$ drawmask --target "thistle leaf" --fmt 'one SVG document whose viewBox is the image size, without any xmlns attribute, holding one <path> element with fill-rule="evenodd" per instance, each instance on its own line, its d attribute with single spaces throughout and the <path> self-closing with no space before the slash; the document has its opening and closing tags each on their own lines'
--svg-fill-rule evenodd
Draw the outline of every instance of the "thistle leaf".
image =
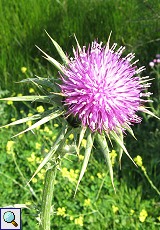
<svg viewBox="0 0 160 230">
<path fill-rule="evenodd" d="M 82 179 L 87 167 L 89 160 L 93 144 L 94 139 L 94 135 L 93 138 L 91 133 L 89 133 L 87 137 L 87 141 L 86 146 L 84 159 L 82 167 L 79 178 L 77 184 L 75 191 L 74 197 L 75 196 L 80 182 Z"/>
<path fill-rule="evenodd" d="M 111 180 L 112 184 L 112 185 L 115 191 L 115 189 L 113 177 L 113 171 L 112 162 L 111 162 L 109 150 L 108 145 L 106 140 L 105 135 L 101 134 L 103 135 L 97 134 L 97 140 L 101 148 L 101 150 L 107 162 L 109 170 Z"/>
<path fill-rule="evenodd" d="M 37 46 L 36 47 L 45 55 L 44 58 L 46 59 L 52 64 L 60 71 L 63 72 L 62 65 L 57 61 L 53 58 L 51 57 L 43 51 Z"/>
<path fill-rule="evenodd" d="M 132 129 L 128 124 L 125 124 L 124 128 L 137 140 L 137 138 L 136 138 Z"/>
<path fill-rule="evenodd" d="M 49 121 L 63 114 L 64 112 L 60 110 L 57 110 L 53 112 L 43 118 L 39 121 L 34 124 L 25 130 L 13 136 L 14 137 L 19 136 L 19 135 L 31 130 L 32 130 L 41 125 L 48 122 Z"/>
<path fill-rule="evenodd" d="M 35 77 L 37 78 L 30 78 L 24 79 L 18 82 L 19 83 L 29 83 L 31 82 L 35 84 L 41 85 L 41 86 L 49 88 L 53 90 L 53 91 L 57 91 L 57 87 L 58 88 L 55 81 L 57 81 L 53 78 L 48 78 L 50 77 L 46 78 L 42 78 L 38 76 Z"/>
<path fill-rule="evenodd" d="M 121 170 L 121 160 L 123 153 L 123 149 L 120 145 L 119 154 L 119 158 L 120 168 Z M 121 129 L 119 129 L 119 137 L 122 143 L 124 143 L 123 140 L 123 133 Z"/>
<path fill-rule="evenodd" d="M 141 107 L 140 105 L 139 110 L 148 114 L 160 120 L 160 118 L 150 111 L 142 106 Z"/>
<path fill-rule="evenodd" d="M 79 155 L 80 147 L 81 144 L 85 134 L 87 127 L 82 127 L 81 132 L 80 130 L 79 140 L 77 148 L 77 155 Z"/>
<path fill-rule="evenodd" d="M 39 172 L 52 158 L 55 153 L 59 148 L 64 140 L 65 136 L 66 133 L 68 128 L 67 123 L 64 123 L 62 126 L 62 130 L 58 137 L 57 138 L 54 144 L 49 152 L 38 167 L 37 169 L 31 178 L 28 183 L 30 183 L 30 182 Z"/>
<path fill-rule="evenodd" d="M 66 63 L 66 66 L 69 62 L 69 60 L 65 54 L 62 49 L 56 41 L 52 39 L 50 35 L 48 34 L 46 30 L 45 31 L 47 35 L 48 35 L 55 47 L 59 54 L 61 58 L 65 65 Z"/>
<path fill-rule="evenodd" d="M 121 140 L 121 138 L 115 133 L 117 132 L 111 131 L 110 134 L 117 143 L 123 150 L 126 154 L 136 166 L 137 166 L 131 157 L 126 148 L 124 145 L 123 140 Z"/>
<path fill-rule="evenodd" d="M 77 39 L 75 33 L 74 35 L 77 45 L 79 52 L 80 54 L 82 51 L 82 50 Z"/>
<path fill-rule="evenodd" d="M 2 128 L 6 127 L 20 124 L 24 123 L 28 121 L 40 119 L 42 116 L 43 115 L 37 114 L 35 115 L 34 115 L 30 117 L 28 117 L 21 119 L 15 121 L 6 125 L 0 127 L 1 128 Z"/>
<path fill-rule="evenodd" d="M 38 102 L 42 102 L 45 103 L 54 104 L 54 100 L 57 99 L 57 96 L 53 95 L 49 95 L 45 96 L 33 95 L 35 96 L 25 96 L 15 97 L 11 97 L 0 99 L 1 100 L 10 101 L 8 100 L 15 101 L 29 101 L 36 102 L 34 101 Z"/>
</svg>

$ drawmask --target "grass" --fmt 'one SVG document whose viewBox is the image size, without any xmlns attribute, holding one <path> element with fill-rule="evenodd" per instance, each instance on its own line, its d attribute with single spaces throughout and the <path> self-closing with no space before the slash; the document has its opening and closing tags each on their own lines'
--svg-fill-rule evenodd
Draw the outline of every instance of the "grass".
<svg viewBox="0 0 160 230">
<path fill-rule="evenodd" d="M 57 58 L 55 50 L 52 47 L 44 31 L 45 28 L 53 38 L 59 42 L 59 43 L 66 52 L 70 53 L 73 44 L 75 44 L 73 33 L 75 33 L 81 45 L 82 44 L 87 44 L 97 38 L 105 43 L 111 30 L 112 32 L 111 43 L 116 42 L 120 45 L 125 45 L 128 50 L 136 52 L 137 57 L 140 58 L 142 64 L 149 61 L 157 52 L 159 39 L 158 34 L 159 20 L 158 11 L 160 4 L 157 0 L 153 0 L 152 2 L 144 1 L 113 1 L 106 1 L 89 0 L 83 1 L 69 0 L 53 1 L 49 0 L 45 1 L 40 0 L 36 1 L 28 1 L 22 0 L 17 3 L 17 1 L 8 1 L 0 0 L 0 14 L 1 18 L 0 33 L 0 39 L 1 57 L 0 64 L 1 86 L 3 89 L 8 88 L 13 91 L 19 87 L 13 83 L 24 77 L 20 70 L 22 66 L 26 66 L 28 70 L 32 70 L 33 74 L 37 74 L 37 69 L 38 69 L 36 61 L 40 56 L 39 52 L 34 45 L 36 44 L 44 50 L 51 54 L 51 53 Z M 41 63 L 47 64 L 42 58 Z M 56 72 L 52 69 L 53 75 Z"/>
<path fill-rule="evenodd" d="M 105 43 L 111 30 L 112 32 L 111 43 L 116 42 L 120 45 L 125 45 L 127 50 L 136 53 L 136 57 L 140 59 L 139 65 L 146 65 L 146 75 L 150 75 L 155 78 L 152 85 L 153 101 L 151 108 L 158 117 L 160 113 L 159 100 L 159 68 L 151 69 L 148 64 L 160 51 L 158 43 L 160 39 L 158 32 L 160 3 L 156 0 L 150 1 L 135 1 L 87 0 L 60 0 L 32 1 L 0 0 L 0 47 L 1 51 L 0 68 L 0 97 L 20 94 L 29 94 L 31 85 L 15 84 L 19 80 L 37 75 L 44 77 L 56 75 L 57 73 L 41 56 L 35 44 L 57 59 L 59 58 L 49 39 L 45 33 L 44 28 L 56 40 L 69 55 L 75 42 L 73 34 L 75 33 L 81 45 L 86 45 L 97 38 Z M 116 162 L 114 166 L 114 175 L 117 194 L 114 193 L 108 174 L 107 168 L 97 149 L 95 149 L 85 175 L 81 182 L 77 195 L 73 201 L 77 177 L 81 166 L 82 161 L 69 154 L 63 161 L 57 175 L 53 205 L 53 214 L 52 229 L 113 229 L 117 230 L 122 229 L 158 229 L 160 225 L 159 208 L 159 197 L 155 191 L 150 185 L 141 169 L 135 167 L 129 159 L 124 156 L 122 160 L 122 171 Z M 26 186 L 26 182 L 30 179 L 40 162 L 50 148 L 60 128 L 51 123 L 35 131 L 35 135 L 30 132 L 12 140 L 11 137 L 31 124 L 27 124 L 0 130 L 1 153 L 0 160 L 1 169 L 0 206 L 23 204 L 29 209 L 24 208 L 22 212 L 24 229 L 38 229 L 38 222 L 44 178 L 44 170 L 40 172 L 30 184 L 30 188 Z M 151 180 L 159 189 L 160 185 L 159 154 L 160 125 L 156 119 L 149 116 L 144 116 L 142 124 L 133 127 L 137 141 L 128 135 L 125 139 L 128 151 L 134 159 L 138 154 L 142 156 L 144 166 Z M 30 104 L 18 103 L 8 104 L 1 101 L 0 114 L 2 118 L 0 125 L 4 125 L 10 122 L 13 118 L 17 119 L 26 116 L 30 113 L 35 113 L 38 104 Z M 148 213 L 143 223 L 140 219 L 141 213 L 143 209 Z M 23 73 L 20 67 L 27 67 L 27 71 Z M 68 139 L 68 145 L 72 144 L 72 139 Z M 63 174 L 66 169 L 67 173 Z M 15 142 L 11 144 L 11 140 Z"/>
</svg>

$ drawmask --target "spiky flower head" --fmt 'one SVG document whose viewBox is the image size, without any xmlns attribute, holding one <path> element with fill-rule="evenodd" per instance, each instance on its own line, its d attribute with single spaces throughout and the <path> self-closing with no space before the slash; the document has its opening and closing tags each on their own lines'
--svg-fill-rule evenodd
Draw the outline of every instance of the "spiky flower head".
<svg viewBox="0 0 160 230">
<path fill-rule="evenodd" d="M 103 129 L 108 132 L 112 130 L 115 131 L 119 128 L 123 130 L 125 126 L 140 122 L 142 119 L 135 114 L 139 111 L 143 103 L 147 101 L 141 98 L 151 95 L 148 93 L 144 93 L 145 89 L 150 86 L 150 83 L 145 83 L 148 81 L 148 77 L 140 78 L 139 73 L 144 70 L 144 66 L 138 69 L 136 65 L 137 61 L 132 64 L 132 60 L 135 56 L 131 52 L 125 57 L 121 56 L 124 49 L 122 46 L 116 50 L 116 43 L 109 49 L 109 41 L 106 46 L 104 46 L 96 41 L 94 41 L 87 49 L 84 46 L 82 50 L 78 49 L 76 51 L 73 49 L 74 56 L 63 70 L 62 79 L 63 82 L 61 86 L 62 93 L 65 95 L 65 103 L 68 107 L 68 113 L 78 117 L 82 122 L 82 126 L 88 126 L 93 132 L 96 131 L 102 132 Z"/>
</svg>

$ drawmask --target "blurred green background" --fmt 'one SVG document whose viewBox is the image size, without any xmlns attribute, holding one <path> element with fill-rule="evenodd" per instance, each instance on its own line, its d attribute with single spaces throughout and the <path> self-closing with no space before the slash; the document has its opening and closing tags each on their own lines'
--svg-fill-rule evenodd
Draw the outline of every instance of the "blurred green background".
<svg viewBox="0 0 160 230">
<path fill-rule="evenodd" d="M 22 94 L 32 94 L 31 85 L 17 84 L 22 79 L 36 75 L 41 77 L 58 76 L 57 70 L 46 61 L 35 45 L 37 45 L 48 54 L 60 61 L 58 54 L 44 30 L 48 32 L 54 40 L 56 40 L 68 55 L 72 56 L 72 47 L 76 45 L 74 34 L 75 34 L 81 46 L 86 45 L 97 39 L 105 44 L 112 30 L 111 44 L 115 42 L 126 47 L 124 55 L 134 51 L 138 60 L 138 66 L 146 65 L 146 69 L 142 75 L 149 75 L 154 78 L 151 89 L 153 103 L 148 105 L 156 115 L 160 116 L 159 100 L 160 96 L 160 68 L 158 63 L 153 69 L 148 65 L 160 51 L 160 1 L 156 0 L 84 0 L 0 0 L 0 97 Z M 159 196 L 147 180 L 141 168 L 136 168 L 130 160 L 124 156 L 122 160 L 122 170 L 119 170 L 118 157 L 114 166 L 115 170 L 115 182 L 118 192 L 114 194 L 108 175 L 104 178 L 107 168 L 102 157 L 95 151 L 90 162 L 89 166 L 80 186 L 80 190 L 74 200 L 75 180 L 78 174 L 82 161 L 72 156 L 71 161 L 63 161 L 62 169 L 67 168 L 69 177 L 63 176 L 63 170 L 59 171 L 57 178 L 56 191 L 53 202 L 53 216 L 52 229 L 118 229 L 160 229 L 160 209 Z M 26 182 L 30 179 L 41 160 L 49 149 L 60 128 L 51 123 L 36 131 L 36 135 L 28 133 L 19 138 L 13 138 L 14 143 L 9 142 L 12 136 L 25 128 L 26 126 L 15 127 L 6 129 L 0 129 L 0 165 L 1 180 L 0 185 L 0 206 L 5 206 L 19 204 L 25 204 L 27 208 L 23 208 L 23 223 L 24 229 L 38 229 L 38 215 L 40 211 L 40 207 L 43 184 L 43 176 L 39 175 L 31 184 L 32 189 L 25 186 Z M 148 175 L 155 186 L 160 189 L 160 124 L 158 120 L 149 116 L 144 116 L 142 123 L 133 127 L 137 140 L 128 135 L 125 138 L 127 149 L 132 157 L 141 156 Z M 0 126 L 12 121 L 36 112 L 37 105 L 31 104 L 1 102 L 0 113 L 1 117 Z M 140 216 L 145 216 L 145 210 L 147 215 L 142 222 Z M 72 137 L 67 141 L 72 144 Z M 22 67 L 27 67 L 25 72 Z"/>
</svg>

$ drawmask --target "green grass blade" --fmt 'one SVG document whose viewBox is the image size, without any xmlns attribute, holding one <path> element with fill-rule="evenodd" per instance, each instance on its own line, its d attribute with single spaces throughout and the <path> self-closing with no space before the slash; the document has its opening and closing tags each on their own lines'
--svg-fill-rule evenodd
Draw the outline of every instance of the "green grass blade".
<svg viewBox="0 0 160 230">
<path fill-rule="evenodd" d="M 111 162 L 109 150 L 108 145 L 106 140 L 105 135 L 101 134 L 103 135 L 97 134 L 97 140 L 101 148 L 101 150 L 107 162 L 109 170 L 111 180 L 114 190 L 115 190 L 114 182 L 113 177 L 113 171 L 112 162 Z"/>
<path fill-rule="evenodd" d="M 87 141 L 86 146 L 84 159 L 82 167 L 79 178 L 77 184 L 75 191 L 75 195 L 73 196 L 75 196 L 80 182 L 82 179 L 87 167 L 89 160 L 91 152 L 93 146 L 94 136 L 93 138 L 91 133 L 89 133 L 87 137 Z"/>
<path fill-rule="evenodd" d="M 51 40 L 59 54 L 61 58 L 64 63 L 64 64 L 68 64 L 69 62 L 69 60 L 65 54 L 62 49 L 56 41 L 52 39 L 50 35 L 48 34 L 46 30 L 45 31 L 46 33 Z"/>
</svg>

